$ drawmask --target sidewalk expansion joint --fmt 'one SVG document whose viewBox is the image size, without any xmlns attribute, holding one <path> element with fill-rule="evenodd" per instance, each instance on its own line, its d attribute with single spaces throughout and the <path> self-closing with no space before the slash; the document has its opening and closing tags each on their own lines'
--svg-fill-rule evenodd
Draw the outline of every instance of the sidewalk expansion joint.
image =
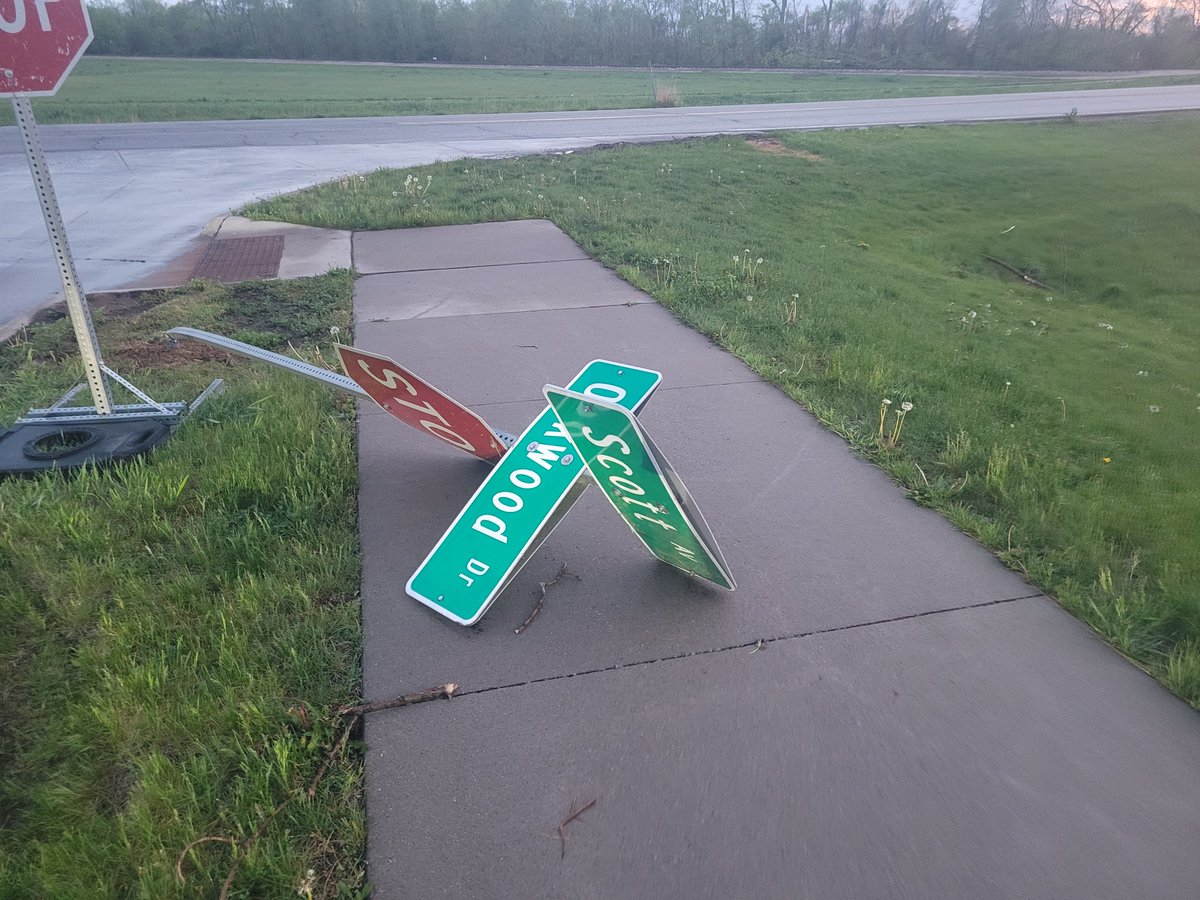
<svg viewBox="0 0 1200 900">
<path fill-rule="evenodd" d="M 720 647 L 682 652 L 652 659 L 603 666 L 565 674 L 551 675 L 519 682 L 515 682 L 459 691 L 455 696 L 462 697 L 488 693 L 578 677 L 603 673 L 736 650 L 762 648 L 777 643 L 896 623 L 933 616 L 981 609 L 1045 597 L 1043 593 L 1037 592 L 1031 594 L 952 607 L 907 614 L 894 617 L 758 639 Z"/>
<path fill-rule="evenodd" d="M 460 271 L 484 268 L 492 268 L 550 264 L 569 262 L 593 262 L 589 257 L 575 257 L 561 259 L 539 260 L 475 264 L 465 265 L 376 271 L 365 273 L 359 273 L 359 278 L 373 277 L 379 275 L 400 275 L 429 272 L 454 271 Z"/>
<path fill-rule="evenodd" d="M 507 310 L 483 311 L 431 316 L 427 314 L 450 301 L 441 301 L 432 307 L 416 315 L 408 315 L 395 318 L 384 316 L 367 319 L 356 324 L 400 323 L 436 319 L 448 319 L 502 315 L 528 315 L 552 312 L 570 312 L 578 310 L 626 308 L 653 304 L 657 302 L 651 298 L 620 303 L 606 303 L 578 306 Z"/>
<path fill-rule="evenodd" d="M 751 385 L 767 383 L 760 378 L 756 376 L 741 380 L 712 382 L 690 385 L 683 385 L 659 388 L 657 394 L 661 395 L 668 393 L 728 386 Z M 520 398 L 473 402 L 465 404 L 474 410 L 538 402 L 544 403 L 546 398 L 539 394 Z"/>
</svg>

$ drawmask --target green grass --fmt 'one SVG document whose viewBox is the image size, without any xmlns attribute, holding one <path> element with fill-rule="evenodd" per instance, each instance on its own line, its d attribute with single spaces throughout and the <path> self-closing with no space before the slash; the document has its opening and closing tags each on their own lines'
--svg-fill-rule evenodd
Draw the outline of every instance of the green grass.
<svg viewBox="0 0 1200 900">
<path fill-rule="evenodd" d="M 310 868 L 315 897 L 358 896 L 363 882 L 364 820 L 359 754 L 338 752 L 311 800 L 303 794 L 336 739 L 330 711 L 359 697 L 360 653 L 353 407 L 324 388 L 187 342 L 171 350 L 161 331 L 180 323 L 224 331 L 253 330 L 265 341 L 309 347 L 334 325 L 349 326 L 350 273 L 342 272 L 303 281 L 229 287 L 202 284 L 149 296 L 145 310 L 96 317 L 107 362 L 161 399 L 190 400 L 213 377 L 225 377 L 230 389 L 205 405 L 152 455 L 118 467 L 0 482 L 0 897 L 216 897 L 234 861 L 233 840 L 243 844 L 231 897 L 293 897 Z M 0 347 L 0 421 L 52 400 L 78 377 L 78 361 L 66 319 L 32 328 L 23 339 Z M 204 836 L 181 860 L 182 884 L 175 873 L 181 850 Z"/>
<path fill-rule="evenodd" d="M 1065 76 L 945 76 L 714 71 L 653 73 L 634 70 L 587 70 L 540 68 L 475 68 L 244 62 L 223 60 L 150 60 L 84 57 L 56 97 L 34 100 L 35 114 L 41 124 L 515 112 L 652 107 L 656 85 L 677 96 L 679 106 L 816 101 L 1195 83 L 1200 76 L 1159 76 L 1140 79 L 1095 80 Z M 0 104 L 0 124 L 12 124 L 12 110 Z"/>
<path fill-rule="evenodd" d="M 1193 149 L 1200 144 L 1200 118 L 1175 118 L 781 134 L 783 154 L 730 138 L 496 162 L 456 162 L 414 170 L 424 196 L 406 191 L 406 172 L 387 171 L 260 203 L 250 215 L 345 228 L 374 228 L 543 217 L 556 221 L 596 257 L 747 361 L 894 475 L 918 501 L 937 507 L 1193 704 L 1200 705 L 1200 459 L 1195 446 L 1200 427 L 1200 256 L 1194 249 L 1200 222 Z M 1045 282 L 1049 291 L 1029 286 L 985 258 L 989 254 Z M 914 403 L 896 447 L 888 443 L 902 401 Z M 882 399 L 894 401 L 879 441 Z"/>
</svg>

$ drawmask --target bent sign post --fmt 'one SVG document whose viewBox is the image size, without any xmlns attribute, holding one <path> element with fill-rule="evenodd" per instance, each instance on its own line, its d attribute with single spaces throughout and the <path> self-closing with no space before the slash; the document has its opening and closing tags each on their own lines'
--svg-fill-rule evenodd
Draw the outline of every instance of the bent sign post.
<svg viewBox="0 0 1200 900">
<path fill-rule="evenodd" d="M 685 572 L 703 578 L 729 591 L 736 586 L 722 555 L 695 502 L 665 457 L 627 409 L 589 395 L 548 385 L 543 390 L 554 412 L 577 454 L 612 505 L 655 557 Z"/>
<path fill-rule="evenodd" d="M 476 623 L 582 493 L 580 482 L 584 469 L 553 411 L 547 408 L 522 434 L 469 501 L 405 586 L 410 596 L 461 625 Z M 640 408 L 658 386 L 662 376 L 656 371 L 599 360 L 589 363 L 570 384 L 583 395 L 607 400 L 632 410 Z"/>
</svg>

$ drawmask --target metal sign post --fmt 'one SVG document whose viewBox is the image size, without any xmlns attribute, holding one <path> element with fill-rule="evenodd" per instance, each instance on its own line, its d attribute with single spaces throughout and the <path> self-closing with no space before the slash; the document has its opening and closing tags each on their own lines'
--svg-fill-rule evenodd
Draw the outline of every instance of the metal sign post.
<svg viewBox="0 0 1200 900">
<path fill-rule="evenodd" d="M 83 362 L 85 382 L 92 395 L 92 407 L 67 407 L 68 401 L 81 391 L 78 385 L 47 409 L 33 409 L 0 436 L 0 473 L 30 473 L 50 469 L 64 469 L 132 457 L 150 449 L 165 440 L 184 417 L 221 388 L 220 378 L 190 404 L 157 402 L 104 364 L 85 295 L 81 288 L 29 97 L 53 95 L 91 42 L 92 30 L 84 0 L 13 0 L 10 14 L 0 11 L 0 97 L 9 95 L 60 276 L 68 312 Z M 142 402 L 115 406 L 110 391 L 110 379 Z"/>
<path fill-rule="evenodd" d="M 68 311 L 83 361 L 86 381 L 90 389 L 97 415 L 112 414 L 112 401 L 105 378 L 103 360 L 85 296 L 79 286 L 79 282 L 58 203 L 36 128 L 36 123 L 29 99 L 24 94 L 12 97 L 12 105 L 64 290 Z"/>
</svg>

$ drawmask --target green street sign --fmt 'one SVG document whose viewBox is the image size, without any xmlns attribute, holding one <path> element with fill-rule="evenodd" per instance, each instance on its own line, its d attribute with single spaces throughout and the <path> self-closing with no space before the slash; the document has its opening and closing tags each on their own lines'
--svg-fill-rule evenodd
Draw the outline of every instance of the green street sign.
<svg viewBox="0 0 1200 900">
<path fill-rule="evenodd" d="M 583 467 L 554 412 L 548 407 L 525 431 L 499 462 L 407 583 L 406 593 L 448 618 L 465 625 L 475 624 L 587 487 Z M 637 411 L 655 390 L 663 377 L 657 371 L 595 359 L 571 381 L 571 388 L 583 395 Z"/>
<path fill-rule="evenodd" d="M 732 591 L 736 587 L 724 559 L 699 510 L 677 474 L 629 410 L 581 392 L 547 385 L 543 391 L 578 456 L 620 515 L 654 556 L 677 568 Z"/>
</svg>

